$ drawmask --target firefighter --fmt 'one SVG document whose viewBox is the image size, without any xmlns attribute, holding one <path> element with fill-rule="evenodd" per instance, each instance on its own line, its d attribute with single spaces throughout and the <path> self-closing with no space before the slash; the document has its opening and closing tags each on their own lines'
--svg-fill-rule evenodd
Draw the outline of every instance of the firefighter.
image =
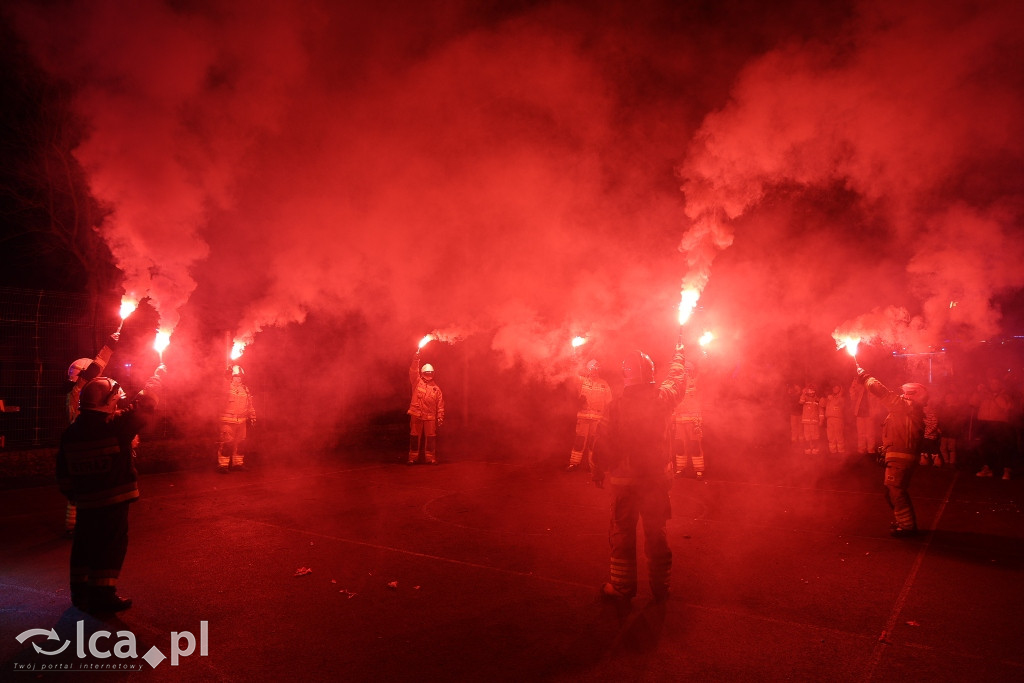
<svg viewBox="0 0 1024 683">
<path fill-rule="evenodd" d="M 876 450 L 876 438 L 875 419 L 872 408 L 870 396 L 858 378 L 854 378 L 849 389 L 849 395 L 851 406 L 851 411 L 855 418 L 857 437 L 857 454 L 874 454 Z"/>
<path fill-rule="evenodd" d="M 578 396 L 578 407 L 575 437 L 566 471 L 573 471 L 579 468 L 583 462 L 585 455 L 587 468 L 592 469 L 593 450 L 600 420 L 606 406 L 613 399 L 610 384 L 600 376 L 600 365 L 595 358 L 586 363 L 585 373 L 580 376 L 580 388 Z"/>
<path fill-rule="evenodd" d="M 70 500 L 75 500 L 78 506 L 78 521 L 74 531 L 70 559 L 70 588 L 72 605 L 94 614 L 117 613 L 131 607 L 131 600 L 117 596 L 116 587 L 127 549 L 128 505 L 139 497 L 134 459 L 133 441 L 141 429 L 149 422 L 156 408 L 161 378 L 166 370 L 162 363 L 127 407 L 120 411 L 117 404 L 125 395 L 117 382 L 107 377 L 94 378 L 82 388 L 79 415 L 62 436 L 56 457 L 56 471 L 60 490 Z"/>
<path fill-rule="evenodd" d="M 845 455 L 845 425 L 846 399 L 842 392 L 842 385 L 834 384 L 830 395 L 823 399 L 827 442 L 829 453 L 839 455 Z"/>
<path fill-rule="evenodd" d="M 803 433 L 805 449 L 804 453 L 817 455 L 820 451 L 821 428 L 825 420 L 824 407 L 823 403 L 818 397 L 816 388 L 809 384 L 804 389 L 800 398 L 802 409 L 801 421 L 803 426 Z"/>
<path fill-rule="evenodd" d="M 632 352 L 622 363 L 624 387 L 621 397 L 612 401 L 602 417 L 594 461 L 593 481 L 602 489 L 607 478 L 613 498 L 609 539 L 610 547 L 610 580 L 602 586 L 602 596 L 629 601 L 637 592 L 637 524 L 642 523 L 651 590 L 656 603 L 668 600 L 672 555 L 667 540 L 666 525 L 670 515 L 669 493 L 673 468 L 667 437 L 672 411 L 685 392 L 685 373 L 683 347 L 680 343 L 670 364 L 668 377 L 659 385 L 654 384 L 654 366 L 649 356 L 641 351 Z"/>
<path fill-rule="evenodd" d="M 411 402 L 407 412 L 410 416 L 410 443 L 407 464 L 412 466 L 419 460 L 419 453 L 422 447 L 425 462 L 432 465 L 437 464 L 436 447 L 437 429 L 444 423 L 445 409 L 442 392 L 434 379 L 434 369 L 430 363 L 421 365 L 420 351 L 418 349 L 410 367 L 410 380 L 412 388 Z"/>
<path fill-rule="evenodd" d="M 78 416 L 79 412 L 80 395 L 83 387 L 90 381 L 102 375 L 111 357 L 119 339 L 120 332 L 114 332 L 94 358 L 79 358 L 68 367 L 68 380 L 66 402 L 66 408 L 68 416 L 68 425 L 72 424 Z M 72 534 L 76 524 L 77 510 L 75 503 L 70 499 L 66 505 L 65 520 L 65 528 L 68 535 Z"/>
<path fill-rule="evenodd" d="M 225 401 L 219 420 L 218 460 L 217 473 L 226 474 L 230 471 L 245 471 L 244 456 L 240 447 L 247 437 L 247 427 L 255 424 L 256 416 L 252 394 L 244 383 L 244 369 L 238 365 L 233 365 L 228 369 L 229 379 Z"/>
<path fill-rule="evenodd" d="M 679 476 L 683 475 L 688 466 L 692 467 L 697 478 L 702 479 L 704 475 L 705 463 L 702 445 L 702 435 L 701 399 L 698 390 L 696 367 L 688 360 L 685 364 L 686 378 L 685 389 L 682 399 L 673 410 L 671 445 L 674 460 L 675 474 Z"/>
<path fill-rule="evenodd" d="M 891 535 L 895 537 L 909 537 L 917 534 L 916 518 L 908 490 L 912 476 L 917 465 L 924 431 L 924 407 L 927 403 L 928 395 L 927 389 L 920 383 L 906 383 L 901 386 L 902 394 L 898 395 L 886 387 L 862 368 L 857 368 L 857 375 L 865 384 L 866 389 L 880 399 L 888 414 L 883 423 L 882 436 L 885 461 L 884 484 L 886 488 L 887 500 L 894 513 L 894 520 L 891 526 Z"/>
</svg>

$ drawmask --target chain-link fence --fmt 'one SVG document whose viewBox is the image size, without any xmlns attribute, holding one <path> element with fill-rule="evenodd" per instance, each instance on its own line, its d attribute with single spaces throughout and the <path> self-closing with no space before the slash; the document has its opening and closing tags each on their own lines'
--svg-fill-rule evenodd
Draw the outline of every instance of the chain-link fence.
<svg viewBox="0 0 1024 683">
<path fill-rule="evenodd" d="M 98 311 L 117 311 L 117 297 L 101 301 L 83 295 L 49 291 L 0 288 L 0 400 L 4 403 L 0 416 L 0 443 L 7 449 L 54 447 L 68 422 L 66 401 L 68 387 L 67 370 L 72 361 L 81 357 L 93 357 L 118 321 Z"/>
</svg>

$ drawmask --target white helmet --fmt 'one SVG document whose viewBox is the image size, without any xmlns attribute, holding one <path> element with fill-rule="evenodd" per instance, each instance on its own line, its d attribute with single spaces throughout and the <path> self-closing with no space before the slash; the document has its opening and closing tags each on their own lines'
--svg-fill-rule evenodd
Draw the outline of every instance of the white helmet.
<svg viewBox="0 0 1024 683">
<path fill-rule="evenodd" d="M 93 361 L 91 358 L 79 358 L 70 365 L 68 369 L 68 380 L 73 383 L 77 381 L 81 372 L 85 370 Z"/>
<path fill-rule="evenodd" d="M 432 375 L 434 373 L 434 369 L 432 365 L 428 363 L 422 366 L 420 370 L 421 374 L 428 374 Z"/>
<path fill-rule="evenodd" d="M 112 413 L 116 410 L 118 401 L 126 396 L 120 386 L 115 380 L 103 377 L 89 381 L 82 390 L 80 397 L 80 410 L 89 410 L 106 413 Z"/>
</svg>

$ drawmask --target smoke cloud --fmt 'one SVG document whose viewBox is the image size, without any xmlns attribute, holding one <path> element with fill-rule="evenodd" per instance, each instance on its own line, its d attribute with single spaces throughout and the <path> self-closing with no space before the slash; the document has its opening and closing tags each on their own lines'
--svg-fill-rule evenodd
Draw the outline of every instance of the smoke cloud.
<svg viewBox="0 0 1024 683">
<path fill-rule="evenodd" d="M 753 229 L 774 231 L 780 248 L 790 250 L 808 276 L 806 286 L 787 288 L 777 306 L 806 315 L 812 325 L 859 300 L 865 311 L 853 319 L 836 320 L 839 330 L 906 350 L 925 351 L 949 339 L 976 342 L 1000 333 L 995 297 L 1024 285 L 1019 267 L 1023 244 L 1012 236 L 1020 231 L 1020 170 L 1010 170 L 1023 151 L 1020 30 L 1024 13 L 1015 3 L 945 3 L 941 9 L 918 3 L 861 2 L 845 33 L 832 43 L 813 41 L 782 46 L 749 63 L 740 74 L 728 105 L 706 117 L 681 168 L 688 215 L 695 221 L 680 248 L 692 254 L 700 278 L 707 278 L 714 253 L 741 239 L 742 219 L 758 213 Z M 802 202 L 800 215 L 778 216 L 787 226 L 761 224 L 780 202 Z M 817 268 L 801 257 L 810 244 L 818 251 Z M 835 273 L 860 269 L 864 278 L 845 281 Z M 809 289 L 815 293 L 819 307 L 799 295 Z M 828 211 L 828 202 L 839 203 L 842 212 Z"/>
<path fill-rule="evenodd" d="M 814 4 L 620 2 L 383 3 L 104 0 L 19 6 L 17 24 L 46 68 L 78 85 L 77 107 L 92 131 L 76 155 L 88 172 L 93 193 L 113 210 L 101 230 L 125 276 L 126 292 L 151 296 L 164 326 L 178 329 L 166 356 L 197 377 L 223 367 L 233 339 L 245 340 L 250 381 L 264 375 L 277 410 L 323 424 L 343 423 L 355 411 L 403 401 L 405 366 L 423 334 L 442 331 L 447 340 L 430 344 L 441 386 L 483 405 L 499 392 L 490 385 L 513 370 L 512 393 L 557 386 L 576 373 L 573 336 L 589 336 L 583 353 L 612 363 L 623 350 L 638 346 L 667 361 L 676 333 L 679 284 L 704 293 L 686 334 L 714 329 L 723 367 L 765 367 L 758 384 L 776 382 L 771 353 L 801 353 L 787 336 L 799 325 L 829 344 L 836 328 L 855 329 L 865 337 L 920 350 L 950 336 L 975 340 L 999 332 L 995 297 L 1023 286 L 1019 233 L 1022 158 L 1021 10 L 1015 2 L 886 3 Z"/>
</svg>

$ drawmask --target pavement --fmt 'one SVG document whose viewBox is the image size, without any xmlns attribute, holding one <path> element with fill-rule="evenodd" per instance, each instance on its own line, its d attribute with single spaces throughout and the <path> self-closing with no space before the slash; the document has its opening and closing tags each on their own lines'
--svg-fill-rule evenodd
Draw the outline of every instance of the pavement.
<svg viewBox="0 0 1024 683">
<path fill-rule="evenodd" d="M 482 441 L 467 440 L 441 450 L 441 465 L 404 466 L 400 454 L 383 447 L 346 447 L 308 460 L 262 452 L 249 471 L 220 475 L 211 466 L 141 476 L 142 499 L 131 507 L 130 545 L 119 589 L 135 606 L 117 617 L 98 619 L 70 606 L 65 578 L 70 541 L 63 535 L 63 500 L 53 485 L 0 492 L 0 680 L 131 681 L 525 681 L 1024 681 L 1024 516 L 1021 511 L 1023 480 L 978 479 L 968 470 L 920 467 L 910 488 L 923 534 L 910 540 L 889 538 L 890 512 L 881 493 L 881 469 L 869 456 L 807 456 L 779 448 L 708 447 L 708 476 L 674 480 L 669 536 L 674 555 L 671 598 L 655 604 L 645 581 L 632 603 L 606 602 L 597 594 L 608 573 L 609 493 L 590 485 L 587 472 L 562 472 L 568 452 L 511 457 Z"/>
</svg>

